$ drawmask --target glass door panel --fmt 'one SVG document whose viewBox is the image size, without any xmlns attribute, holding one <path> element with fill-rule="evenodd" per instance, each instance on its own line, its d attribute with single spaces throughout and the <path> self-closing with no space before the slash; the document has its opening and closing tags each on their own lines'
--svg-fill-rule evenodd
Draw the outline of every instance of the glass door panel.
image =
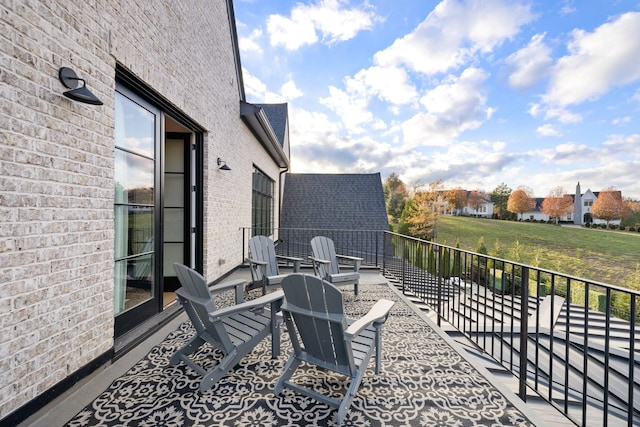
<svg viewBox="0 0 640 427">
<path fill-rule="evenodd" d="M 188 255 L 184 251 L 188 248 L 185 244 L 188 240 L 188 226 L 187 222 L 189 218 L 186 213 L 188 190 L 186 161 L 189 159 L 186 154 L 189 146 L 190 134 L 168 133 L 165 138 L 164 191 L 164 209 L 163 274 L 164 284 L 165 304 L 173 300 L 167 293 L 175 291 L 180 285 L 174 270 L 173 263 L 179 263 L 188 264 Z"/>
<path fill-rule="evenodd" d="M 115 184 L 114 223 L 115 229 L 114 252 L 115 261 L 114 268 L 114 312 L 116 316 L 116 335 L 121 331 L 129 329 L 155 311 L 157 306 L 154 302 L 157 295 L 155 275 L 155 266 L 157 257 L 155 245 L 157 216 L 156 149 L 159 137 L 159 112 L 135 97 L 116 92 L 115 126 L 114 177 Z"/>
</svg>

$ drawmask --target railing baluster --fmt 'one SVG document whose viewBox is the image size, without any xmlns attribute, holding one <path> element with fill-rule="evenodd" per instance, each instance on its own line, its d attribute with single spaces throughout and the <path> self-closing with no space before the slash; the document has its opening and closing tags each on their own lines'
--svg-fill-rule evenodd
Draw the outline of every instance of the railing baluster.
<svg viewBox="0 0 640 427">
<path fill-rule="evenodd" d="M 608 404 L 609 406 L 609 370 L 610 336 L 611 318 L 610 320 L 611 312 L 611 289 L 607 288 L 606 291 L 605 326 L 604 371 L 604 395 L 603 416 L 606 425 L 609 411 Z"/>
<path fill-rule="evenodd" d="M 519 383 L 519 395 L 522 400 L 526 402 L 527 398 L 526 388 L 527 390 L 528 362 L 528 286 L 524 286 L 528 283 L 529 269 L 523 266 L 521 272 L 523 284 L 521 286 L 521 308 L 520 339 Z"/>
<path fill-rule="evenodd" d="M 589 305 L 589 282 L 584 282 L 585 289 L 584 292 L 584 315 L 583 338 L 583 378 L 588 378 L 588 321 L 589 315 L 588 311 Z M 587 421 L 587 398 L 588 394 L 587 393 L 588 381 L 583 381 L 582 394 L 582 425 L 585 426 Z"/>
<path fill-rule="evenodd" d="M 565 337 L 565 355 L 564 360 L 569 361 L 570 332 L 571 304 L 571 279 L 567 277 L 566 279 L 567 283 L 566 306 L 566 314 Z M 564 413 L 568 414 L 569 396 L 569 369 L 565 368 L 564 373 Z"/>
<path fill-rule="evenodd" d="M 630 296 L 630 321 L 629 354 L 629 371 L 627 375 L 628 380 L 628 402 L 635 402 L 634 397 L 635 369 L 635 363 L 634 359 L 635 355 L 635 340 L 636 318 L 636 296 L 632 294 Z M 628 410 L 627 419 L 628 427 L 632 427 L 634 420 L 634 408 L 630 406 Z"/>
</svg>

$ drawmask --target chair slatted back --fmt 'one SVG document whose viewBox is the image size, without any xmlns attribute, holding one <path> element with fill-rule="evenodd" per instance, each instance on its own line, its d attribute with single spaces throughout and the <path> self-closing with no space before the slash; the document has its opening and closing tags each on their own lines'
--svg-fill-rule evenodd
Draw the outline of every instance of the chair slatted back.
<svg viewBox="0 0 640 427">
<path fill-rule="evenodd" d="M 217 309 L 214 298 L 209 291 L 204 277 L 196 271 L 181 264 L 175 263 L 174 268 L 182 286 L 176 291 L 179 301 L 187 313 L 193 325 L 198 333 L 208 333 L 210 337 L 224 349 L 232 348 L 232 343 L 226 331 L 222 322 L 211 322 L 208 315 Z"/>
<path fill-rule="evenodd" d="M 353 375 L 355 368 L 351 346 L 344 338 L 344 331 L 348 326 L 346 317 L 344 313 L 342 293 L 333 285 L 315 276 L 299 274 L 292 274 L 283 279 L 282 288 L 285 294 L 285 302 L 282 308 L 284 312 L 290 313 L 290 316 L 285 315 L 285 320 L 290 331 L 294 330 L 292 321 L 299 334 L 291 334 L 295 352 L 300 350 L 299 338 L 308 356 L 312 357 L 319 365 L 347 375 Z"/>
<path fill-rule="evenodd" d="M 311 241 L 311 245 L 313 257 L 330 261 L 330 264 L 322 265 L 319 266 L 321 277 L 326 277 L 333 274 L 339 274 L 340 272 L 335 249 L 334 242 L 326 236 L 315 236 Z"/>
<path fill-rule="evenodd" d="M 252 237 L 249 241 L 249 258 L 258 261 L 267 263 L 267 276 L 277 276 L 279 272 L 274 243 L 269 237 L 260 235 Z M 256 280 L 262 280 L 262 270 L 258 267 L 255 271 L 256 275 Z"/>
</svg>

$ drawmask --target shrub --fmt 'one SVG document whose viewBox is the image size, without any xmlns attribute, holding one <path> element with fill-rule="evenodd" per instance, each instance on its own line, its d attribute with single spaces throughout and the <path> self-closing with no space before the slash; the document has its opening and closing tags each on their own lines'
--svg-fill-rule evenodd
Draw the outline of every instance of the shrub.
<svg viewBox="0 0 640 427">
<path fill-rule="evenodd" d="M 630 232 L 634 232 L 636 231 L 635 227 L 632 226 L 628 228 L 629 233 Z"/>
</svg>

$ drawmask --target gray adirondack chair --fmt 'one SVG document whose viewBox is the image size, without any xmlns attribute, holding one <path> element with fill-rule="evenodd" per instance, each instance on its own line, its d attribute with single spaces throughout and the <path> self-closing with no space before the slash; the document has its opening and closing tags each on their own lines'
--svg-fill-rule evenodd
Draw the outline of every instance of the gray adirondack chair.
<svg viewBox="0 0 640 427">
<path fill-rule="evenodd" d="M 285 295 L 282 311 L 294 350 L 285 365 L 284 372 L 275 384 L 274 394 L 279 395 L 285 387 L 289 388 L 330 406 L 338 408 L 337 421 L 341 424 L 355 396 L 374 350 L 376 354 L 375 369 L 376 374 L 380 373 L 381 341 L 381 329 L 394 302 L 382 299 L 376 302 L 366 315 L 356 320 L 350 319 L 343 312 L 343 295 L 337 287 L 315 276 L 302 274 L 291 274 L 283 280 L 281 285 Z M 348 389 L 342 399 L 331 397 L 291 381 L 291 377 L 303 361 L 346 376 L 351 379 Z"/>
<path fill-rule="evenodd" d="M 176 262 L 174 267 L 182 287 L 176 291 L 178 300 L 187 313 L 196 331 L 195 335 L 188 343 L 173 354 L 170 360 L 170 365 L 177 365 L 182 361 L 203 376 L 199 389 L 204 392 L 210 388 L 231 369 L 260 342 L 271 333 L 272 340 L 272 357 L 276 358 L 280 351 L 280 338 L 276 315 L 283 298 L 282 290 L 242 303 L 246 281 L 238 280 L 207 287 L 204 277 L 194 270 Z M 224 357 L 218 364 L 207 371 L 189 357 L 206 342 L 224 352 Z M 216 308 L 215 294 L 235 288 L 236 304 L 228 307 Z"/>
<path fill-rule="evenodd" d="M 276 255 L 274 243 L 272 239 L 266 236 L 259 235 L 252 237 L 249 241 L 249 256 L 246 260 L 249 264 L 253 283 L 261 284 L 263 295 L 266 294 L 267 286 L 278 286 L 286 275 L 279 272 L 278 259 L 293 264 L 293 272 L 299 272 L 302 258 L 291 257 Z"/>
<path fill-rule="evenodd" d="M 354 294 L 358 295 L 358 285 L 360 276 L 359 270 L 362 260 L 360 257 L 349 256 L 336 254 L 334 243 L 330 238 L 323 236 L 317 236 L 311 239 L 311 246 L 313 255 L 309 257 L 313 265 L 315 274 L 319 277 L 337 286 L 354 285 Z M 339 260 L 345 260 L 351 262 L 353 267 L 352 271 L 348 272 L 340 272 Z"/>
</svg>

